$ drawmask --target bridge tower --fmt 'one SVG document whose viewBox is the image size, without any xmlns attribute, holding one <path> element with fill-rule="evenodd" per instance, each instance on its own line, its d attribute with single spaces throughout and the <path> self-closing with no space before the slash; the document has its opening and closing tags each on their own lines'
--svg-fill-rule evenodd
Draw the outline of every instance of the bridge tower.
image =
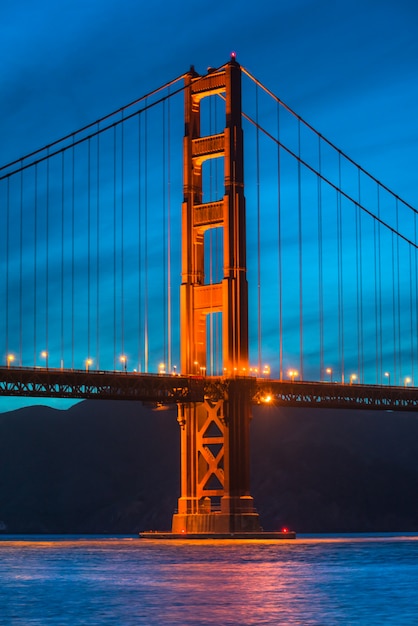
<svg viewBox="0 0 418 626">
<path fill-rule="evenodd" d="M 173 517 L 172 530 L 173 534 L 190 533 L 217 534 L 243 532 L 260 532 L 259 518 L 253 506 L 249 483 L 249 427 L 251 415 L 251 380 L 244 375 L 248 372 L 248 291 L 246 273 L 246 245 L 243 158 L 243 139 L 241 115 L 241 68 L 233 56 L 228 64 L 201 77 L 192 70 L 185 76 L 185 124 L 183 173 L 184 179 L 184 199 L 182 209 L 182 280 L 180 297 L 181 309 L 181 374 L 194 374 L 207 370 L 207 315 L 219 311 L 222 316 L 223 393 L 219 400 L 178 406 L 178 419 L 181 429 L 181 495 L 178 501 L 178 510 Z M 205 283 L 204 260 L 204 234 L 210 228 L 223 228 L 223 280 L 215 284 Z M 205 98 L 221 95 L 225 100 L 225 129 L 220 134 L 201 136 L 201 102 Z M 218 202 L 203 202 L 203 162 L 220 157 L 224 158 L 224 196 Z"/>
</svg>

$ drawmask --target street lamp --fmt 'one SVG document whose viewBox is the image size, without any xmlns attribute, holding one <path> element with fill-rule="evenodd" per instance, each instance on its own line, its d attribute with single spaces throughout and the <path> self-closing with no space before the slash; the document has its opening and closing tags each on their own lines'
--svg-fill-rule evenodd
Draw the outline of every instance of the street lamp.
<svg viewBox="0 0 418 626">
<path fill-rule="evenodd" d="M 85 362 L 86 368 L 86 372 L 90 371 L 89 370 L 89 367 L 93 364 L 93 360 L 91 358 L 87 358 Z"/>
<path fill-rule="evenodd" d="M 126 372 L 127 370 L 127 357 L 125 355 L 121 355 L 123 356 L 120 356 L 120 361 L 122 365 L 123 370 Z"/>
<path fill-rule="evenodd" d="M 298 371 L 294 370 L 289 370 L 288 374 L 290 377 L 292 382 L 294 382 L 295 377 L 298 376 Z"/>
<path fill-rule="evenodd" d="M 329 374 L 330 378 L 330 382 L 332 382 L 332 368 L 328 367 L 327 369 L 326 367 L 326 373 Z"/>
<path fill-rule="evenodd" d="M 15 356 L 12 354 L 8 354 L 7 357 L 7 367 L 10 368 L 10 364 L 15 360 Z"/>
<path fill-rule="evenodd" d="M 165 364 L 161 362 L 159 365 L 158 369 L 158 373 L 161 374 L 165 374 Z"/>
<path fill-rule="evenodd" d="M 388 385 L 390 385 L 390 372 L 385 372 L 384 375 L 387 379 L 388 377 Z"/>
<path fill-rule="evenodd" d="M 264 365 L 263 370 L 263 375 L 267 377 L 271 376 L 270 375 L 270 366 L 268 365 Z"/>
<path fill-rule="evenodd" d="M 48 368 L 48 352 L 45 350 L 41 352 L 41 357 L 45 359 L 45 366 L 47 370 Z"/>
<path fill-rule="evenodd" d="M 353 382 L 353 381 L 357 380 L 357 375 L 355 374 L 351 374 L 350 377 L 350 386 Z"/>
<path fill-rule="evenodd" d="M 404 385 L 406 388 L 408 384 L 411 383 L 411 379 L 410 377 L 406 377 L 404 380 Z"/>
</svg>

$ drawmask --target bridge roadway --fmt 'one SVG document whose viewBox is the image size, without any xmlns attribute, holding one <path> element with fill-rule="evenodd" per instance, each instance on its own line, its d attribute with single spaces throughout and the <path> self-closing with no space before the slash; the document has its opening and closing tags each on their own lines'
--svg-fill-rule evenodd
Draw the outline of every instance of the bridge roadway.
<svg viewBox="0 0 418 626">
<path fill-rule="evenodd" d="M 142 374 L 131 372 L 15 367 L 0 367 L 0 396 L 52 397 L 90 399 L 135 400 L 159 404 L 170 404 L 200 402 L 205 398 L 214 401 L 227 398 L 228 392 L 228 378 L 216 377 L 205 377 L 157 374 Z M 346 384 L 326 382 L 290 381 L 282 381 L 263 378 L 242 378 L 243 388 L 250 394 L 253 404 L 268 404 L 277 406 L 374 410 L 413 411 L 418 409 L 418 388 L 383 385 Z"/>
</svg>

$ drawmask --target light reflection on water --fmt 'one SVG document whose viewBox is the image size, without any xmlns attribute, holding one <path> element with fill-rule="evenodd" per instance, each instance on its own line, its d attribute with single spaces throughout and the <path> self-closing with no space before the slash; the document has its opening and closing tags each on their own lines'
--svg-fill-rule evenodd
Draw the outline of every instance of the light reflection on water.
<svg viewBox="0 0 418 626">
<path fill-rule="evenodd" d="M 115 624 L 119 626 L 148 625 L 185 625 L 212 624 L 221 625 L 282 624 L 287 625 L 418 624 L 418 536 L 390 537 L 314 537 L 285 542 L 229 541 L 156 541 L 132 538 L 0 537 L 0 625 L 90 625 Z"/>
</svg>

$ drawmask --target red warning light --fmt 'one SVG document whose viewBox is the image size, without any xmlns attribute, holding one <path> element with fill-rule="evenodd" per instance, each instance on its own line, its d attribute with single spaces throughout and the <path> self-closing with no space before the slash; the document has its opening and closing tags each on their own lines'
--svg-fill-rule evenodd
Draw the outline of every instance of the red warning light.
<svg viewBox="0 0 418 626">
<path fill-rule="evenodd" d="M 288 528 L 284 527 L 283 529 L 282 527 L 282 532 L 285 533 L 289 532 L 288 531 Z"/>
<path fill-rule="evenodd" d="M 235 60 L 236 58 L 236 52 L 234 51 L 232 52 L 231 53 L 231 59 Z"/>
</svg>

